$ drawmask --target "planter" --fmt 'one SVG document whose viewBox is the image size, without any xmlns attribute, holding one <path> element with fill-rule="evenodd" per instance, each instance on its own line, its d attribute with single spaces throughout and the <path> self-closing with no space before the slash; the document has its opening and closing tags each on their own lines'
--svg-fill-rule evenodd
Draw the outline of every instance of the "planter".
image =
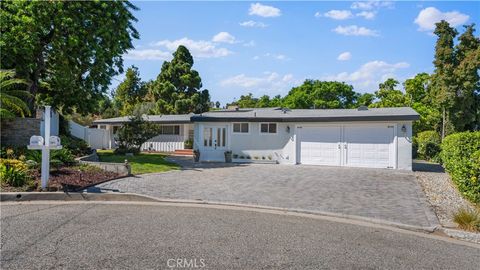
<svg viewBox="0 0 480 270">
<path fill-rule="evenodd" d="M 200 151 L 198 150 L 194 150 L 193 152 L 194 162 L 199 162 L 200 158 Z"/>
<path fill-rule="evenodd" d="M 224 152 L 225 158 L 225 162 L 227 163 L 231 163 L 232 161 L 232 151 L 226 151 Z"/>
</svg>

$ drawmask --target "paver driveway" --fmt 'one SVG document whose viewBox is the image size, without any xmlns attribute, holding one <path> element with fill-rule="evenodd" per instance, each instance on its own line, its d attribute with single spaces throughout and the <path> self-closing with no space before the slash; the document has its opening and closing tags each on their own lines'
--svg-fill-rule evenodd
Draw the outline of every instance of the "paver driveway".
<svg viewBox="0 0 480 270">
<path fill-rule="evenodd" d="M 377 169 L 313 166 L 298 166 L 263 164 L 234 165 L 216 164 L 196 164 L 181 158 L 174 159 L 183 166 L 182 170 L 130 177 L 108 182 L 89 188 L 87 192 L 126 192 L 143 194 L 159 198 L 197 200 L 260 205 L 321 212 L 327 212 L 371 218 L 409 225 L 424 227 L 438 226 L 438 220 L 428 204 L 420 187 L 415 180 L 412 172 Z"/>
</svg>

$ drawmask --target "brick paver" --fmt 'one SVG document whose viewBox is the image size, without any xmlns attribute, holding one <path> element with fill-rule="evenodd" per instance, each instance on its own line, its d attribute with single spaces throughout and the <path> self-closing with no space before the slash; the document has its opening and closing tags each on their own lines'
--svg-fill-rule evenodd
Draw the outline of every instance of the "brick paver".
<svg viewBox="0 0 480 270">
<path fill-rule="evenodd" d="M 412 172 L 378 169 L 291 165 L 255 164 L 242 165 L 208 164 L 194 164 L 181 158 L 174 159 L 184 166 L 182 170 L 163 173 L 135 176 L 104 183 L 88 189 L 88 192 L 126 192 L 143 194 L 159 198 L 197 200 L 248 204 L 314 211 L 329 212 L 384 220 L 404 224 L 423 227 L 437 226 L 438 222 Z"/>
</svg>

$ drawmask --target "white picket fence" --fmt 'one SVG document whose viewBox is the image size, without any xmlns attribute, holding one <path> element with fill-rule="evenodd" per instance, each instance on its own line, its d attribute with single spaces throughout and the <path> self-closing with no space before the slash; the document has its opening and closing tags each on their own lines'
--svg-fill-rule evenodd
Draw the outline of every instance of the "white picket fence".
<svg viewBox="0 0 480 270">
<path fill-rule="evenodd" d="M 69 127 L 71 135 L 78 138 L 82 139 L 87 142 L 90 147 L 94 149 L 109 149 L 115 146 L 113 144 L 114 143 L 111 139 L 110 131 L 105 129 L 89 128 L 81 125 L 72 121 L 69 121 Z"/>
</svg>

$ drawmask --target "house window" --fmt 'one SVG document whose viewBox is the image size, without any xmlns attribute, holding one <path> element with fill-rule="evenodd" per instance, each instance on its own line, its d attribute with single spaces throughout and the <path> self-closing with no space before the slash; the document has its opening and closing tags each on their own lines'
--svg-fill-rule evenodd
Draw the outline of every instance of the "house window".
<svg viewBox="0 0 480 270">
<path fill-rule="evenodd" d="M 260 126 L 260 133 L 269 134 L 273 134 L 277 133 L 277 124 L 275 123 L 261 123 Z"/>
<path fill-rule="evenodd" d="M 180 133 L 180 126 L 178 125 L 166 125 L 168 126 L 163 125 L 165 126 L 160 126 L 160 134 L 165 135 L 179 135 Z"/>
<path fill-rule="evenodd" d="M 247 123 L 233 123 L 233 133 L 248 133 L 249 131 L 249 124 Z"/>
</svg>

